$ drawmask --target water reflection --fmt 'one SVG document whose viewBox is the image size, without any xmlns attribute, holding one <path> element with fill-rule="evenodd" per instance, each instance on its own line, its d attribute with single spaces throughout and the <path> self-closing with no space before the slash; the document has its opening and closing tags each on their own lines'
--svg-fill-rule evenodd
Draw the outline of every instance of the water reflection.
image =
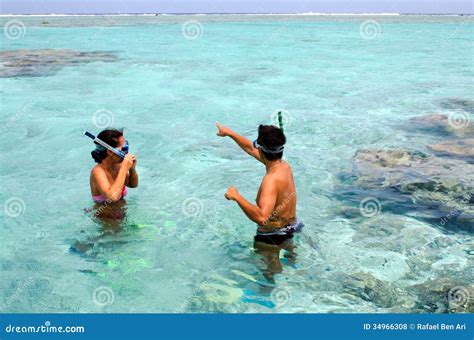
<svg viewBox="0 0 474 340">
<path fill-rule="evenodd" d="M 73 252 L 82 255 L 91 254 L 93 251 L 96 244 L 102 239 L 108 236 L 118 234 L 123 231 L 126 219 L 127 204 L 125 200 L 123 199 L 112 203 L 104 202 L 106 203 L 94 203 L 93 209 L 85 211 L 94 221 L 100 225 L 101 234 L 91 239 L 84 241 L 76 240 L 70 249 Z"/>
</svg>

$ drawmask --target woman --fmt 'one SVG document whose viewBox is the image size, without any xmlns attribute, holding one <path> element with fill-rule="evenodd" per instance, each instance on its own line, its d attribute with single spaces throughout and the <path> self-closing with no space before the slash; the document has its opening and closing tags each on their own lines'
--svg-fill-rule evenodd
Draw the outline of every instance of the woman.
<svg viewBox="0 0 474 340">
<path fill-rule="evenodd" d="M 128 153 L 128 143 L 125 139 L 122 131 L 114 129 L 107 129 L 98 134 L 97 138 L 126 155 L 122 158 L 101 145 L 95 143 L 96 149 L 90 153 L 97 164 L 91 171 L 90 180 L 91 193 L 95 206 L 94 217 L 98 218 L 102 223 L 106 233 L 115 233 L 121 230 L 121 224 L 125 217 L 125 213 L 124 208 L 125 202 L 123 198 L 127 195 L 127 187 L 134 188 L 138 186 L 138 175 L 136 171 L 136 159 L 134 155 Z M 93 249 L 96 243 L 103 235 L 102 235 L 89 242 L 84 242 L 76 241 L 71 247 L 71 251 L 82 254 L 85 254 Z"/>
<path fill-rule="evenodd" d="M 92 169 L 90 177 L 90 183 L 92 199 L 96 204 L 96 209 L 95 216 L 103 218 L 122 219 L 125 217 L 122 209 L 117 209 L 122 207 L 124 202 L 123 198 L 127 195 L 127 187 L 135 189 L 138 185 L 138 175 L 136 171 L 136 158 L 133 154 L 129 154 L 129 145 L 125 138 L 121 130 L 113 129 L 107 129 L 99 133 L 97 138 L 126 155 L 122 158 L 99 144 L 95 143 L 96 149 L 91 152 L 92 157 L 98 164 Z"/>
</svg>

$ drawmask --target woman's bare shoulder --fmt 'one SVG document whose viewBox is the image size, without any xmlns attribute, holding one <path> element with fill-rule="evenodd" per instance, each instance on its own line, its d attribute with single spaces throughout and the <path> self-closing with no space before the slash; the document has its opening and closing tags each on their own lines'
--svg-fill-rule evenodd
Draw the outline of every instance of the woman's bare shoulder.
<svg viewBox="0 0 474 340">
<path fill-rule="evenodd" d="M 93 177 L 104 174 L 105 172 L 105 170 L 98 164 L 91 169 L 91 173 L 90 173 L 92 177 Z"/>
</svg>

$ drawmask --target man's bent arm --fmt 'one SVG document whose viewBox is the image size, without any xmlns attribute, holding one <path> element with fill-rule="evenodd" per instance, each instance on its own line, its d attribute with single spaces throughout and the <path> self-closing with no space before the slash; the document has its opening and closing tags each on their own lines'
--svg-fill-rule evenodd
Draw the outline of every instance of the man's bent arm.
<svg viewBox="0 0 474 340">
<path fill-rule="evenodd" d="M 260 208 L 256 205 L 252 204 L 241 195 L 239 194 L 235 199 L 235 200 L 239 206 L 249 219 L 258 224 L 259 225 L 264 225 L 267 218 L 264 217 L 262 213 Z"/>
<path fill-rule="evenodd" d="M 238 193 L 234 199 L 245 214 L 251 220 L 259 225 L 265 225 L 271 215 L 275 205 L 276 201 L 277 193 L 274 184 L 264 179 L 264 181 L 262 184 L 262 188 L 259 201 L 257 205 L 252 204 L 247 200 L 239 193 Z"/>
</svg>

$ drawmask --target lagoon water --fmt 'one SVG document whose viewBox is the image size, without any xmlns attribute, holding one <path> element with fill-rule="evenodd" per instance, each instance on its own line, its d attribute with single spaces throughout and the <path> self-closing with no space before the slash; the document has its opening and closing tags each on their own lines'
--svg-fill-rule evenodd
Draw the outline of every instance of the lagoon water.
<svg viewBox="0 0 474 340">
<path fill-rule="evenodd" d="M 122 16 L 63 17 L 2 17 L 1 101 L 0 234 L 0 307 L 3 312 L 434 312 L 452 307 L 449 291 L 469 292 L 474 278 L 474 247 L 472 225 L 440 222 L 425 206 L 418 206 L 415 198 L 379 188 L 368 192 L 354 184 L 354 156 L 359 149 L 407 149 L 429 154 L 428 145 L 448 139 L 438 131 L 413 130 L 409 119 L 433 113 L 449 115 L 455 112 L 472 117 L 474 96 L 474 18 L 458 16 Z M 307 224 L 303 233 L 296 235 L 296 262 L 291 262 L 281 253 L 282 270 L 271 285 L 262 274 L 264 265 L 253 249 L 254 226 L 223 194 L 231 184 L 252 201 L 264 172 L 263 166 L 243 153 L 230 140 L 217 138 L 214 124 L 216 120 L 254 139 L 259 124 L 275 124 L 278 110 L 284 113 L 288 144 L 284 155 L 293 167 L 298 193 L 298 215 Z M 124 128 L 133 153 L 137 154 L 141 186 L 128 192 L 126 219 L 116 232 L 108 232 L 86 212 L 92 208 L 89 185 L 92 142 L 81 135 L 84 129 L 97 133 L 107 125 Z M 359 202 L 369 196 L 381 203 L 373 217 L 359 212 Z M 86 251 L 75 249 L 77 243 L 86 245 Z"/>
</svg>

